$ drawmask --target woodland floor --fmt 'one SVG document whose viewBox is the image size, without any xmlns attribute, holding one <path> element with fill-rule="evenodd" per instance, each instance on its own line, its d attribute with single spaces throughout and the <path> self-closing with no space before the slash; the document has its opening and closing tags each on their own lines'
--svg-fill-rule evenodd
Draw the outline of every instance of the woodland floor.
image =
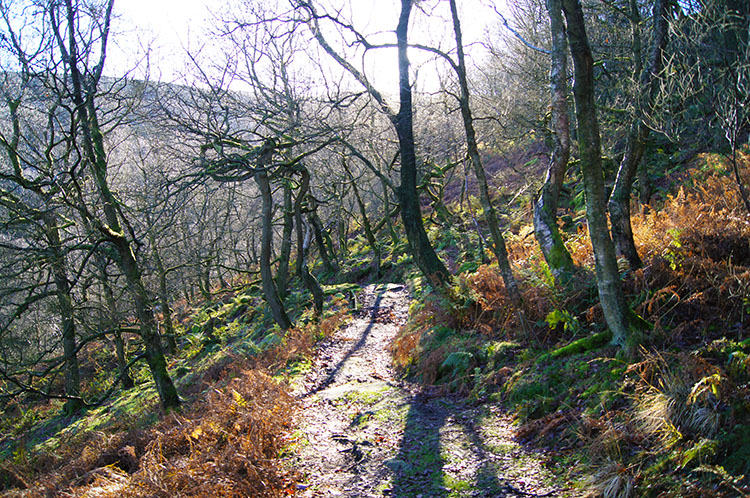
<svg viewBox="0 0 750 498">
<path fill-rule="evenodd" d="M 456 397 L 438 395 L 397 377 L 391 365 L 390 344 L 406 320 L 410 298 L 404 286 L 393 283 L 367 286 L 361 297 L 361 309 L 349 323 L 321 345 L 308 374 L 298 381 L 294 392 L 302 403 L 298 430 L 294 436 L 294 453 L 288 461 L 302 476 L 299 495 L 309 497 L 448 497 L 581 496 L 578 491 L 566 489 L 561 476 L 553 476 L 543 465 L 543 455 L 523 447 L 514 440 L 510 417 L 499 406 L 488 404 L 477 406 Z"/>
</svg>

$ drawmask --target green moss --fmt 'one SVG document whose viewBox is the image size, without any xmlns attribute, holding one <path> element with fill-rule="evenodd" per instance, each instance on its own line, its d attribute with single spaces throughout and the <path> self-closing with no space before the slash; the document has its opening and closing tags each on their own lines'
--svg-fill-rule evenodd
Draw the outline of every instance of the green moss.
<svg viewBox="0 0 750 498">
<path fill-rule="evenodd" d="M 548 360 L 551 358 L 561 358 L 582 353 L 605 346 L 610 341 L 612 336 L 610 331 L 604 331 L 577 340 L 543 355 L 538 357 L 537 364 Z"/>
</svg>

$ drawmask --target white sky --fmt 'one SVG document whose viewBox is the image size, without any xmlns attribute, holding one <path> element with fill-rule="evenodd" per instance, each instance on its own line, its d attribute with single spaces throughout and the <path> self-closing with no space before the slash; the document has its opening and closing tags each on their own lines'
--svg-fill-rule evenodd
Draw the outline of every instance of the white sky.
<svg viewBox="0 0 750 498">
<path fill-rule="evenodd" d="M 186 67 L 185 48 L 195 49 L 204 43 L 205 30 L 210 27 L 212 16 L 209 10 L 232 4 L 207 0 L 115 0 L 115 12 L 121 16 L 113 22 L 114 34 L 108 56 L 107 72 L 114 75 L 136 66 L 146 51 L 146 47 L 150 46 L 150 78 L 178 82 Z M 351 19 L 356 28 L 374 42 L 395 43 L 395 29 L 400 9 L 399 0 L 319 0 L 319 4 L 326 5 L 338 4 L 343 17 Z M 415 8 L 412 12 L 412 23 L 410 27 L 410 42 L 436 45 L 447 51 L 454 47 L 453 35 L 448 1 L 421 1 L 429 16 Z M 492 0 L 459 0 L 459 9 L 466 51 L 475 58 L 483 58 L 485 51 L 481 46 L 472 44 L 484 40 L 487 23 L 497 24 L 497 15 L 491 8 Z M 384 49 L 368 54 L 364 71 L 384 93 L 395 93 L 397 88 L 397 67 L 395 49 Z M 410 59 L 413 68 L 419 68 L 418 88 L 430 90 L 437 86 L 435 67 L 424 54 L 410 49 Z M 498 4 L 506 2 L 497 0 Z"/>
</svg>

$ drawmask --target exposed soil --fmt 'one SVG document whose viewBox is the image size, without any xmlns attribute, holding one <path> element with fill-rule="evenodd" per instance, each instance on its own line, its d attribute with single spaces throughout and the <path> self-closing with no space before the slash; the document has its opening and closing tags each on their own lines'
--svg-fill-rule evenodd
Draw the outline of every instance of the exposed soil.
<svg viewBox="0 0 750 498">
<path fill-rule="evenodd" d="M 368 286 L 361 295 L 362 307 L 350 323 L 321 345 L 310 372 L 298 382 L 295 392 L 302 402 L 300 428 L 295 437 L 296 452 L 289 462 L 305 477 L 298 486 L 299 494 L 306 497 L 446 497 L 579 496 L 578 492 L 563 488 L 542 464 L 543 456 L 522 447 L 514 440 L 510 417 L 495 405 L 472 406 L 460 398 L 431 394 L 415 384 L 398 379 L 391 365 L 390 344 L 406 320 L 410 299 L 404 285 L 382 284 Z"/>
</svg>

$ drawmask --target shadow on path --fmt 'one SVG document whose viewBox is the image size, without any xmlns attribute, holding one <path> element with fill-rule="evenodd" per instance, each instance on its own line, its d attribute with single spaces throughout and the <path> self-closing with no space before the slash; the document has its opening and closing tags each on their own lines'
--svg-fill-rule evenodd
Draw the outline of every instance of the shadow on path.
<svg viewBox="0 0 750 498">
<path fill-rule="evenodd" d="M 299 396 L 301 400 L 313 395 L 327 388 L 335 380 L 338 373 L 350 358 L 354 354 L 364 346 L 378 319 L 378 313 L 380 310 L 380 304 L 387 289 L 386 287 L 378 291 L 376 298 L 373 304 L 369 309 L 370 313 L 370 321 L 359 339 L 347 352 L 344 356 L 328 374 L 328 375 L 317 384 L 306 392 Z"/>
<path fill-rule="evenodd" d="M 516 487 L 503 477 L 503 466 L 498 460 L 502 458 L 493 452 L 486 435 L 481 432 L 473 419 L 478 415 L 475 411 L 459 404 L 449 397 L 428 399 L 421 395 L 415 395 L 410 403 L 406 417 L 404 431 L 397 457 L 385 463 L 393 472 L 391 496 L 395 498 L 412 497 L 433 497 L 437 498 L 454 497 L 494 497 L 547 496 L 524 491 Z"/>
<path fill-rule="evenodd" d="M 398 456 L 387 463 L 393 472 L 393 485 L 392 496 L 396 497 L 415 496 L 419 495 L 439 498 L 448 496 L 448 489 L 445 482 L 443 468 L 446 463 L 441 453 L 440 430 L 449 414 L 446 410 L 435 403 L 426 403 L 419 400 L 417 395 L 412 401 L 409 407 Z"/>
</svg>

